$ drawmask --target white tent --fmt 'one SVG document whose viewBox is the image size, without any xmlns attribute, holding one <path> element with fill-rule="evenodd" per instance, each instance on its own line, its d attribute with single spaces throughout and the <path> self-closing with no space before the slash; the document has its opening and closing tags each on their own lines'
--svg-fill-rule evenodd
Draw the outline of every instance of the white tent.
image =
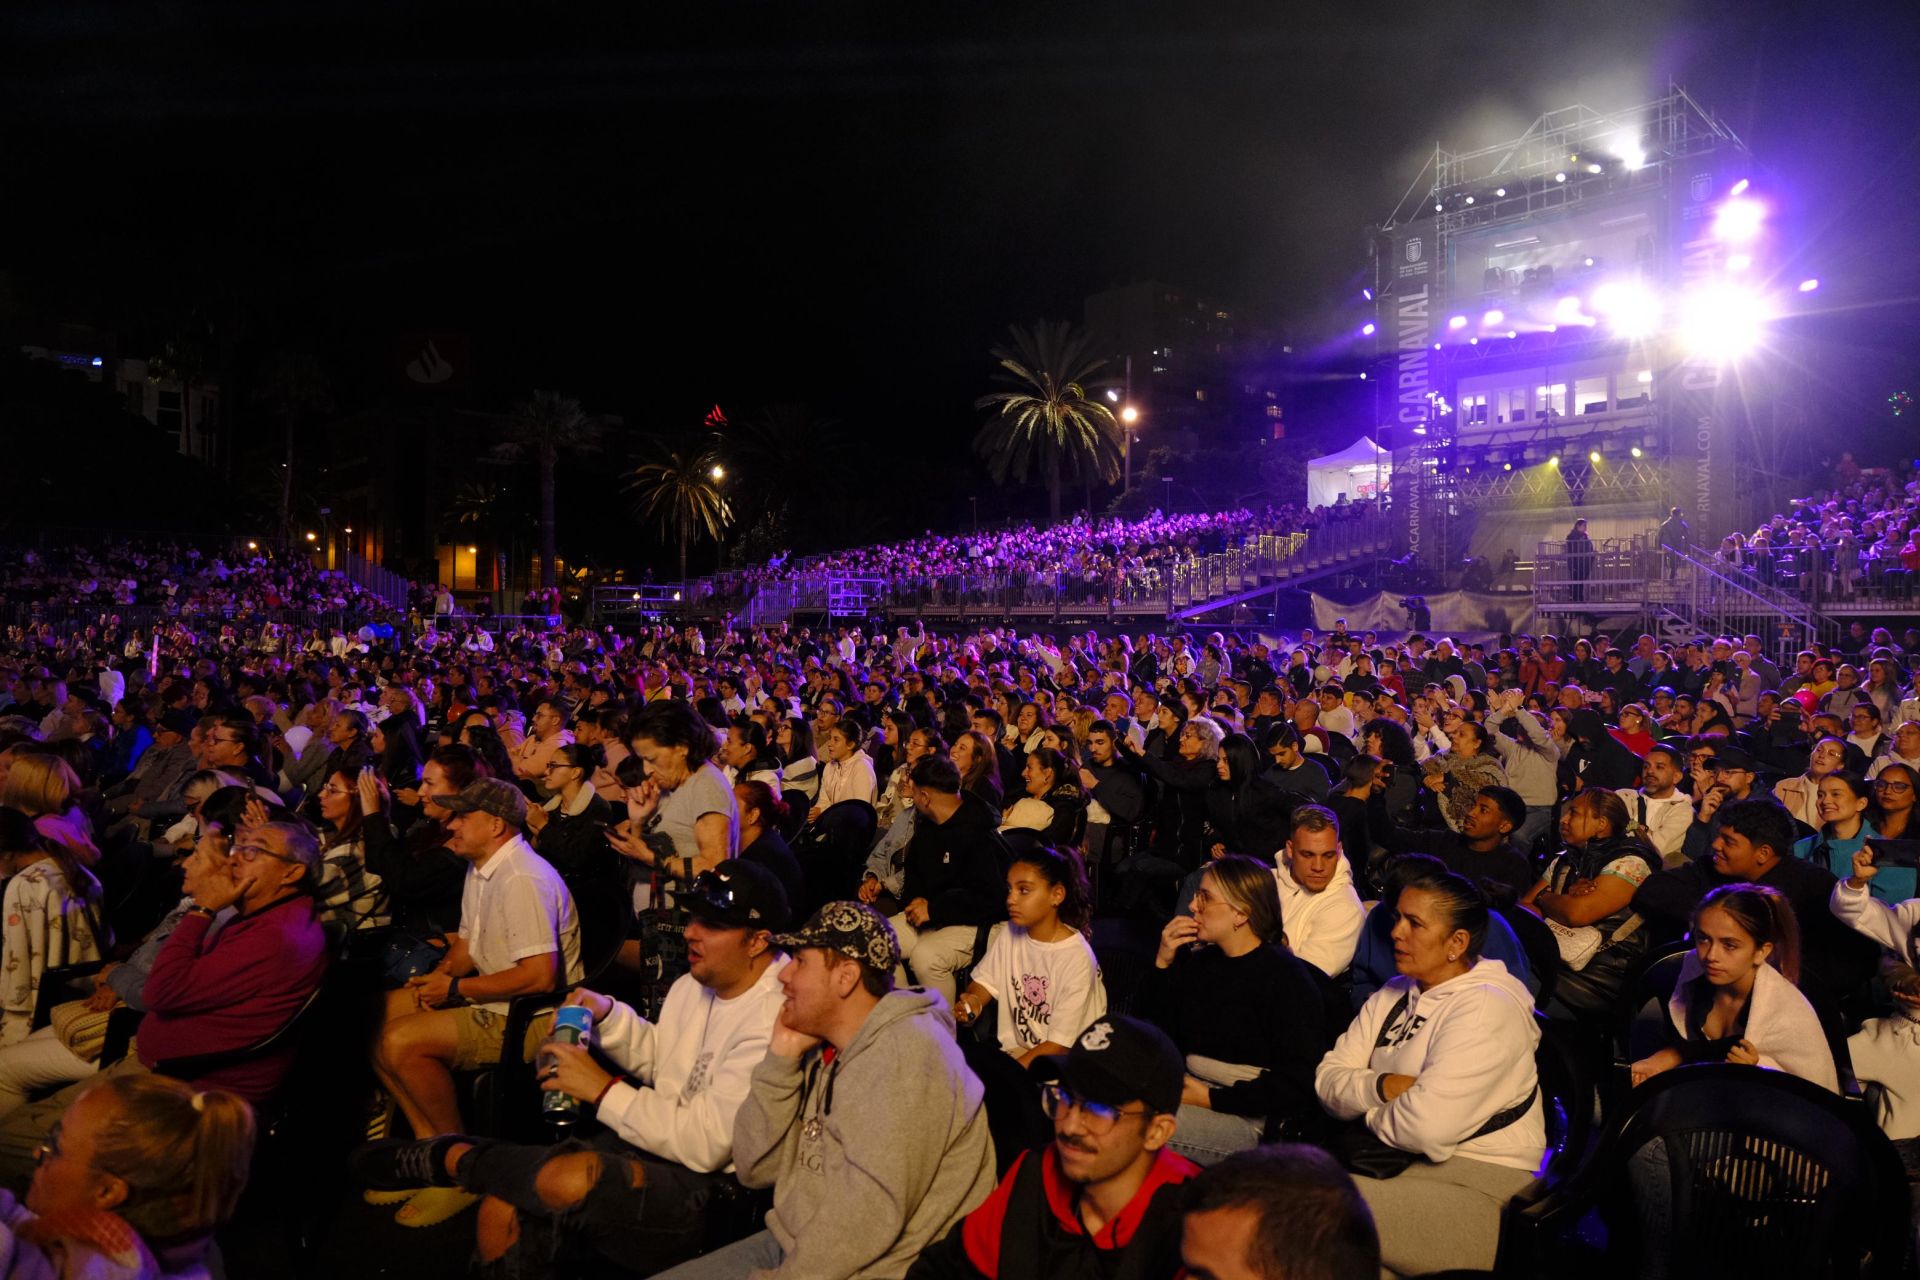
<svg viewBox="0 0 1920 1280">
<path fill-rule="evenodd" d="M 1308 507 L 1332 506 L 1343 493 L 1350 502 L 1379 497 L 1390 488 L 1392 467 L 1390 453 L 1364 434 L 1346 448 L 1308 462 Z"/>
</svg>

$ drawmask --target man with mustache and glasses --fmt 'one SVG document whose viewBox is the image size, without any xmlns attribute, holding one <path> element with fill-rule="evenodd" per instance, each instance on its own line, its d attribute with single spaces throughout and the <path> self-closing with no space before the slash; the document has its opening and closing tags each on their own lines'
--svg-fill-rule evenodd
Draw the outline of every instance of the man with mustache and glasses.
<svg viewBox="0 0 1920 1280">
<path fill-rule="evenodd" d="M 1020 1155 L 988 1199 L 918 1260 L 907 1280 L 968 1280 L 1005 1275 L 1043 1275 L 1061 1280 L 1087 1280 L 1116 1274 L 1171 1278 L 1180 1269 L 1182 1183 L 1199 1172 L 1198 1166 L 1166 1147 L 1175 1130 L 1185 1072 L 1185 1062 L 1171 1039 L 1153 1024 L 1117 1014 L 1089 1025 L 1062 1060 L 1061 1079 L 1044 1087 L 1043 1104 L 1054 1125 L 1053 1143 Z"/>
</svg>

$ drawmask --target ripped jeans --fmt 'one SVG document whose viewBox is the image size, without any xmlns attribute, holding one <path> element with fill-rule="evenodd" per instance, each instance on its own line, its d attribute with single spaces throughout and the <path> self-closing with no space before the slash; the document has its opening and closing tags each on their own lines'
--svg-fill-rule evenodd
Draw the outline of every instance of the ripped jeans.
<svg viewBox="0 0 1920 1280">
<path fill-rule="evenodd" d="M 531 1279 L 559 1274 L 563 1265 L 600 1257 L 645 1275 L 688 1258 L 702 1246 L 707 1204 L 719 1175 L 701 1174 L 637 1150 L 609 1130 L 585 1140 L 568 1140 L 552 1146 L 531 1146 L 481 1140 L 460 1160 L 456 1176 L 463 1189 L 500 1199 L 516 1209 L 520 1231 L 514 1244 L 499 1260 L 476 1267 L 477 1275 Z M 586 1152 L 598 1154 L 599 1170 L 584 1198 L 568 1208 L 553 1209 L 535 1186 L 542 1168 L 557 1157 Z"/>
</svg>

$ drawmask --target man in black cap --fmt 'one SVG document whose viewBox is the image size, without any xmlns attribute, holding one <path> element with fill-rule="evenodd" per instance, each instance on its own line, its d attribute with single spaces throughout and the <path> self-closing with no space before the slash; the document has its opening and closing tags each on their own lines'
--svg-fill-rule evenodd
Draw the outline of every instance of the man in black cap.
<svg viewBox="0 0 1920 1280">
<path fill-rule="evenodd" d="M 1063 1060 L 1060 1082 L 1044 1085 L 1042 1099 L 1055 1131 L 1051 1145 L 1020 1155 L 989 1199 L 919 1260 L 909 1280 L 953 1280 L 1010 1275 L 1093 1280 L 1116 1273 L 1165 1278 L 1178 1272 L 1182 1206 L 1179 1185 L 1199 1172 L 1198 1166 L 1165 1146 L 1174 1133 L 1184 1078 L 1184 1058 L 1163 1031 L 1144 1021 L 1118 1014 L 1095 1022 L 1082 1033 Z"/>
<path fill-rule="evenodd" d="M 578 1100 L 606 1128 L 588 1139 L 539 1148 L 454 1136 L 419 1142 L 387 1142 L 364 1149 L 355 1161 L 362 1178 L 378 1192 L 441 1185 L 484 1196 L 476 1223 L 479 1262 L 516 1276 L 550 1275 L 556 1267 L 602 1258 L 646 1273 L 679 1261 L 698 1247 L 711 1188 L 731 1162 L 733 1124 L 755 1068 L 763 1058 L 784 997 L 778 975 L 786 963 L 772 936 L 790 918 L 787 898 L 776 876 L 758 864 L 731 859 L 700 875 L 678 899 L 689 915 L 686 933 L 691 969 L 670 988 L 657 1024 L 610 997 L 580 988 L 567 1001 L 590 1011 L 597 1057 L 586 1045 L 548 1044 L 540 1088 Z"/>
<path fill-rule="evenodd" d="M 1710 855 L 1716 814 L 1726 805 L 1752 799 L 1774 802 L 1771 793 L 1757 786 L 1757 763 L 1750 753 L 1724 740 L 1712 740 L 1712 756 L 1705 766 L 1696 770 L 1708 779 L 1707 785 L 1698 788 L 1695 797 L 1695 814 L 1682 843 L 1682 853 L 1686 861 L 1698 861 Z"/>
<path fill-rule="evenodd" d="M 865 903 L 827 902 L 799 931 L 774 938 L 793 955 L 780 976 L 787 997 L 764 1060 L 753 1070 L 750 1092 L 735 1121 L 733 1149 L 740 1183 L 775 1190 L 765 1230 L 672 1270 L 672 1280 L 737 1280 L 741 1277 L 901 1277 L 919 1254 L 986 1198 L 993 1186 L 994 1161 L 981 1084 L 964 1063 L 946 1001 L 922 989 L 893 990 L 899 947 L 888 922 Z"/>
</svg>

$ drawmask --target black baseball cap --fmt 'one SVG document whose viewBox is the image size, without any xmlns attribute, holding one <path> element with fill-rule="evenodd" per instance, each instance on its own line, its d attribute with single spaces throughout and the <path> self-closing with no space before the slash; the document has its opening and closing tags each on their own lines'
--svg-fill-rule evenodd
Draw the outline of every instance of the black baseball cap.
<svg viewBox="0 0 1920 1280">
<path fill-rule="evenodd" d="M 698 875 L 678 900 L 692 918 L 717 927 L 778 930 L 787 926 L 791 910 L 783 885 L 770 870 L 754 862 L 731 858 Z"/>
<path fill-rule="evenodd" d="M 1714 748 L 1714 755 L 1712 766 L 1715 770 L 1731 769 L 1753 772 L 1757 771 L 1757 762 L 1747 751 L 1736 746 L 1728 745 L 1719 745 Z"/>
<path fill-rule="evenodd" d="M 1115 1108 L 1137 1100 L 1163 1115 L 1179 1110 L 1185 1077 L 1184 1057 L 1166 1033 L 1153 1024 L 1126 1015 L 1111 1015 L 1094 1022 L 1078 1037 L 1058 1068 L 1063 1084 L 1080 1098 Z"/>
</svg>

